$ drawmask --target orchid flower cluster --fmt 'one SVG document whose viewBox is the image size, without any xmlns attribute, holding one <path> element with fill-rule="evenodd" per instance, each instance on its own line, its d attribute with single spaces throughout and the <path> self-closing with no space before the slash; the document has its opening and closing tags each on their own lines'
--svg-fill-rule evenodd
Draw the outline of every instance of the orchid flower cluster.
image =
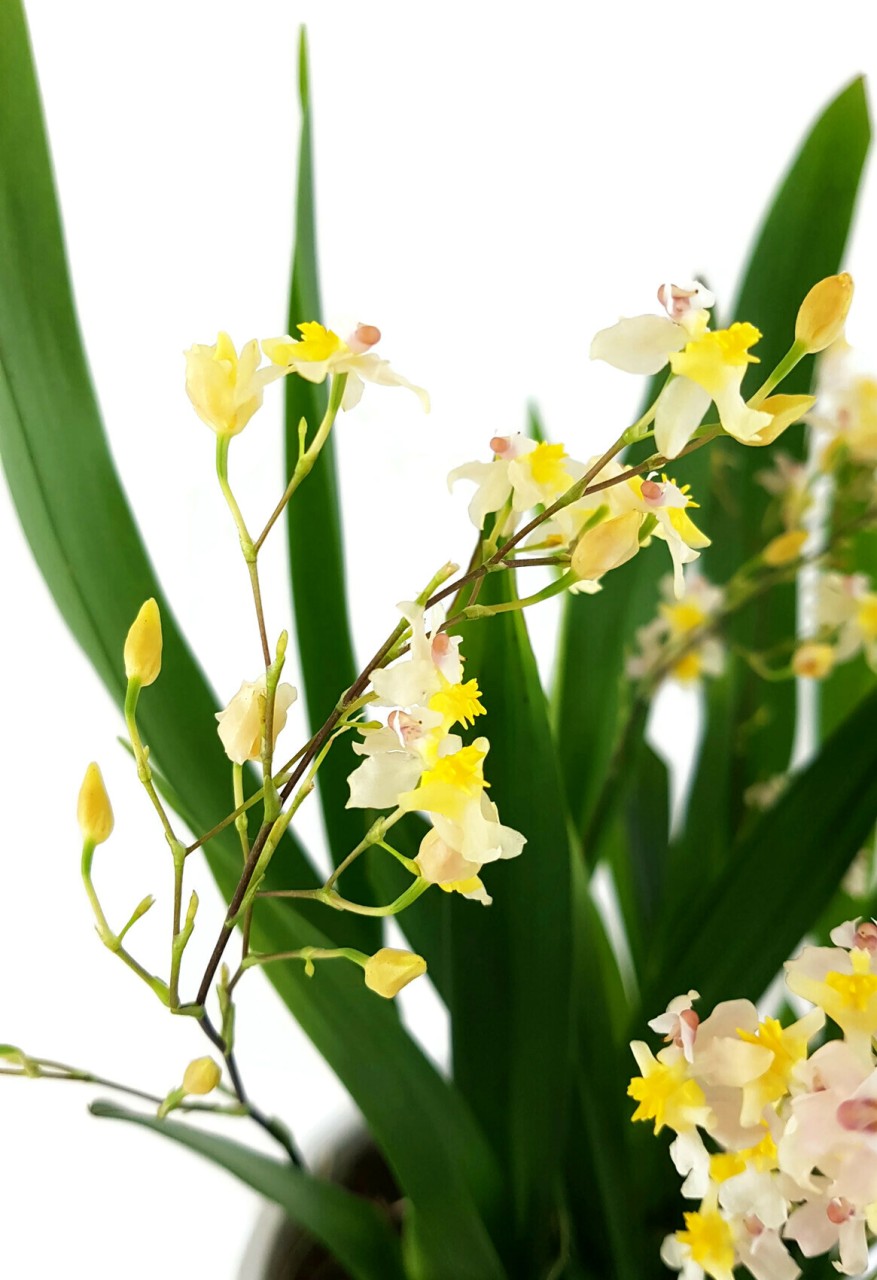
<svg viewBox="0 0 877 1280">
<path fill-rule="evenodd" d="M 426 959 L 405 949 L 382 947 L 371 956 L 351 947 L 306 947 L 264 955 L 251 948 L 251 921 L 264 897 L 289 897 L 372 918 L 397 915 L 433 886 L 489 906 L 483 868 L 522 853 L 526 835 L 502 823 L 484 773 L 490 743 L 482 733 L 463 740 L 485 713 L 477 677 L 465 671 L 458 624 L 527 606 L 562 591 L 599 593 L 602 578 L 655 540 L 667 546 L 672 566 L 652 643 L 690 635 L 708 619 L 721 597 L 700 578 L 685 580 L 685 570 L 710 543 L 688 514 L 696 505 L 687 484 L 678 485 L 665 471 L 668 461 L 728 433 L 749 447 L 768 444 L 812 406 L 812 398 L 769 394 L 802 357 L 829 344 L 841 330 L 853 289 L 848 275 L 820 281 L 803 302 L 791 351 L 747 402 L 740 389 L 760 333 L 748 322 L 714 331 L 708 326 L 712 296 L 701 284 L 663 286 L 658 295 L 666 314 L 623 320 L 595 337 L 591 356 L 640 375 L 668 369 L 668 379 L 652 406 L 599 457 L 577 462 L 562 445 L 511 434 L 490 439 L 491 459 L 458 466 L 448 480 L 475 483 L 468 513 L 479 534 L 468 571 L 445 564 L 416 597 L 399 605 L 402 619 L 310 740 L 280 768 L 274 751 L 298 691 L 283 679 L 289 636 L 270 637 L 259 578 L 259 554 L 265 539 L 313 467 L 341 411 L 356 408 L 366 383 L 409 389 L 427 412 L 430 398 L 376 353 L 380 330 L 362 323 L 345 339 L 314 320 L 298 325 L 298 335 L 247 342 L 239 351 L 224 332 L 213 345 L 197 344 L 186 353 L 186 389 L 195 411 L 216 435 L 216 474 L 239 539 L 250 582 L 261 651 L 261 668 L 216 715 L 218 735 L 231 767 L 231 809 L 213 829 L 186 845 L 168 802 L 173 790 L 156 779 L 138 724 L 138 701 L 161 676 L 162 630 L 158 603 L 148 599 L 131 626 L 124 648 L 126 726 L 137 770 L 171 852 L 174 881 L 169 977 L 154 974 L 128 950 L 127 935 L 155 901 L 144 898 L 118 933 L 107 920 L 93 881 L 94 850 L 113 832 L 113 813 L 97 764 L 87 770 L 79 801 L 83 878 L 100 938 L 173 1013 L 194 1017 L 223 1057 L 238 1105 L 292 1152 L 289 1136 L 248 1102 L 234 1057 L 235 990 L 251 967 L 299 959 L 310 977 L 318 963 L 341 959 L 359 967 L 369 990 L 388 999 L 426 971 Z M 300 423 L 298 456 L 286 489 L 258 536 L 252 533 L 228 478 L 230 445 L 259 411 L 267 386 L 289 376 L 329 387 L 321 423 Z M 267 888 L 265 873 L 298 809 L 310 794 L 323 761 L 343 738 L 353 748 L 347 808 L 369 811 L 372 821 L 361 841 L 345 855 L 333 849 L 335 869 L 320 888 Z M 183 912 L 186 859 L 230 825 L 239 833 L 243 871 L 195 998 L 181 999 L 182 962 L 200 907 L 194 892 Z M 368 850 L 391 855 L 412 877 L 397 899 L 383 906 L 342 897 L 337 884 L 346 870 Z M 486 575 L 532 566 L 551 569 L 552 581 L 540 591 L 497 603 L 478 603 Z M 222 1069 L 209 1058 L 196 1060 L 160 1104 L 161 1115 L 221 1085 Z M 393 826 L 414 812 L 429 820 L 415 856 L 407 857 L 389 841 Z M 704 637 L 697 650 L 680 656 L 676 674 L 716 671 L 722 658 L 717 644 Z M 619 460 L 625 448 L 653 439 L 657 453 L 632 466 Z M 238 925 L 242 951 L 235 971 L 221 961 Z M 251 839 L 247 812 L 256 804 L 262 811 L 258 833 Z M 254 762 L 261 768 L 261 784 L 254 793 L 245 771 Z M 215 1028 L 206 1007 L 214 989 L 222 1024 Z M 701 424 L 710 403 L 715 403 L 719 421 Z"/>
<path fill-rule="evenodd" d="M 811 428 L 809 458 L 800 462 L 778 448 L 769 467 L 755 477 L 772 498 L 767 517 L 767 538 L 759 553 L 721 587 L 694 573 L 686 577 L 681 595 L 665 579 L 657 616 L 636 633 L 636 650 L 629 655 L 625 669 L 630 679 L 652 688 L 665 676 L 685 685 L 722 674 L 726 649 L 721 634 L 722 622 L 757 592 L 812 565 L 816 577 L 800 638 L 790 638 L 787 660 L 778 664 L 775 655 L 744 654 L 759 673 L 770 679 L 798 678 L 825 679 L 840 665 L 860 655 L 877 671 L 877 591 L 870 575 L 845 566 L 850 533 L 873 524 L 877 518 L 877 381 L 854 371 L 852 350 L 841 335 L 820 357 L 815 397 L 801 398 L 800 413 Z"/>
<path fill-rule="evenodd" d="M 633 1121 L 653 1121 L 656 1133 L 666 1127 L 676 1134 L 669 1153 L 683 1181 L 682 1194 L 700 1205 L 684 1215 L 685 1226 L 664 1239 L 660 1257 L 686 1280 L 730 1280 L 739 1265 L 758 1280 L 793 1280 L 802 1273 L 788 1247 L 793 1242 L 807 1259 L 836 1250 L 835 1268 L 844 1275 L 860 1275 L 868 1263 L 868 1236 L 877 1233 L 877 1087 L 877 923 L 853 919 L 830 931 L 831 946 L 805 946 L 796 958 L 786 963 L 786 984 L 792 996 L 815 1006 L 792 1023 L 759 1016 L 751 1001 L 723 1001 L 702 1019 L 695 1010 L 696 990 L 677 997 L 648 1025 L 666 1040 L 656 1055 L 643 1040 L 630 1045 L 641 1073 L 630 1081 L 628 1093 L 638 1104 Z M 827 1017 L 834 1025 L 836 1038 L 822 1038 Z"/>
</svg>

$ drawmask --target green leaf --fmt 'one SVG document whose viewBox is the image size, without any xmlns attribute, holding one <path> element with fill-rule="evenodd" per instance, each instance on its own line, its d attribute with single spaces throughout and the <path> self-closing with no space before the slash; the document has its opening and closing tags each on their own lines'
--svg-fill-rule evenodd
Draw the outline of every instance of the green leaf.
<svg viewBox="0 0 877 1280">
<path fill-rule="evenodd" d="M 100 1100 L 90 1105 L 91 1113 L 98 1117 L 120 1120 L 152 1130 L 220 1165 L 254 1190 L 281 1207 L 291 1219 L 320 1240 L 356 1280 L 404 1280 L 400 1242 L 389 1221 L 374 1204 L 333 1183 L 317 1179 L 291 1165 L 265 1156 L 234 1140 L 171 1120 L 161 1120 Z"/>
<path fill-rule="evenodd" d="M 694 986 L 701 992 L 703 1010 L 708 1010 L 718 1001 L 733 997 L 759 998 L 813 923 L 877 820 L 877 735 L 872 731 L 877 711 L 877 693 L 873 693 L 833 734 L 811 764 L 794 779 L 789 788 L 734 849 L 730 864 L 716 881 L 704 885 L 695 874 L 690 877 L 688 896 L 666 920 L 651 981 L 643 1001 L 645 1016 L 655 1016 L 673 996 Z"/>
<path fill-rule="evenodd" d="M 536 1275 L 545 1258 L 547 1214 L 562 1154 L 570 1078 L 571 1032 L 571 861 L 565 808 L 544 697 L 522 614 L 513 610 L 466 626 L 463 650 L 467 658 L 467 675 L 479 678 L 486 710 L 484 729 L 492 745 L 484 769 L 503 823 L 523 831 L 528 842 L 519 858 L 489 865 L 482 876 L 494 900 L 488 909 L 460 899 L 449 914 L 451 982 L 449 1004 L 452 1021 L 454 1077 L 509 1172 L 516 1238 L 514 1274 Z M 505 573 L 489 577 L 478 603 L 494 603 L 509 596 L 512 586 Z"/>
<path fill-rule="evenodd" d="M 357 673 L 347 609 L 343 541 L 333 437 L 329 437 L 313 469 L 287 507 L 286 521 L 295 623 L 304 695 L 311 733 L 318 731 L 344 691 L 354 683 Z M 288 332 L 295 336 L 297 324 L 322 318 L 317 261 L 310 90 L 306 31 L 300 29 L 299 78 L 301 113 L 296 206 L 296 225 L 288 315 Z M 318 772 L 318 791 L 333 864 L 338 865 L 366 834 L 365 814 L 345 808 L 349 794 L 347 778 L 354 764 L 346 739 L 334 746 Z M 286 413 L 286 466 L 291 475 L 298 457 L 300 419 L 305 418 L 312 438 L 327 408 L 326 384 L 314 384 L 293 374 L 285 379 Z M 371 953 L 381 945 L 381 920 L 358 917 L 349 922 L 350 945 Z M 345 895 L 353 901 L 374 902 L 363 859 L 345 872 Z"/>
<path fill-rule="evenodd" d="M 230 808 L 230 769 L 216 734 L 213 717 L 217 702 L 200 673 L 156 580 L 112 463 L 83 355 L 72 298 L 38 94 L 21 6 L 8 2 L 0 7 L 0 278 L 0 448 L 10 488 L 35 557 L 66 621 L 113 696 L 121 703 L 125 686 L 121 655 L 126 632 L 144 599 L 155 595 L 163 612 L 164 671 L 140 699 L 142 733 L 166 778 L 177 790 L 194 830 L 210 829 Z M 367 992 L 349 966 L 328 964 L 310 986 L 299 965 L 270 965 L 268 976 L 313 1042 L 357 1101 L 404 1188 L 418 1206 L 438 1258 L 484 1276 L 501 1276 L 501 1269 L 486 1234 L 478 1205 L 490 1205 L 499 1179 L 482 1135 L 457 1097 L 402 1028 L 392 1006 Z M 346 918 L 330 911 L 313 912 L 273 899 L 260 903 L 254 915 L 253 945 L 270 954 L 304 945 L 335 946 L 343 943 Z M 205 855 L 227 901 L 239 879 L 240 851 L 233 830 L 209 843 Z M 299 847 L 291 841 L 270 866 L 266 887 L 313 886 L 317 880 Z M 386 1089 L 386 1063 L 394 1066 L 394 1090 Z"/>
<path fill-rule="evenodd" d="M 863 81 L 856 79 L 831 102 L 810 131 L 770 207 L 754 247 L 732 316 L 755 324 L 764 335 L 755 350 L 761 362 L 747 384 L 751 389 L 777 364 L 793 340 L 796 311 L 811 285 L 838 270 L 841 264 L 871 135 Z M 728 698 L 710 710 L 703 741 L 703 755 L 691 794 L 692 838 L 687 842 L 693 858 L 704 827 L 730 842 L 745 813 L 743 795 L 748 787 L 788 768 L 795 729 L 795 690 L 793 681 L 766 684 L 738 657 L 729 658 Z M 711 580 L 723 582 L 764 544 L 768 495 L 754 478 L 769 462 L 769 452 L 722 439 L 688 459 L 685 474 L 703 508 L 698 521 L 714 542 L 702 561 Z M 787 586 L 763 596 L 740 614 L 731 627 L 732 640 L 749 650 L 765 651 L 794 634 L 796 613 L 795 589 Z M 782 392 L 807 393 L 812 375 L 812 359 L 806 359 L 781 386 Z M 778 447 L 801 455 L 805 443 L 799 427 L 788 432 Z"/>
<path fill-rule="evenodd" d="M 552 697 L 553 720 L 569 806 L 576 828 L 583 833 L 592 819 L 610 765 L 625 701 L 624 661 L 637 629 L 655 616 L 659 579 L 670 567 L 662 564 L 663 548 L 651 547 L 629 562 L 606 576 L 598 596 L 570 594 L 565 598 L 557 671 Z M 592 864 L 596 853 L 586 843 L 585 855 Z"/>
</svg>

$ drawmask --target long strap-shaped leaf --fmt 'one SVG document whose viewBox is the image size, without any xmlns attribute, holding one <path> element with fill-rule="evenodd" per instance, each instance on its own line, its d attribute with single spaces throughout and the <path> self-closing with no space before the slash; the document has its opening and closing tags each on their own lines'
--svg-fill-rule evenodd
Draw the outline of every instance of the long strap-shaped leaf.
<svg viewBox="0 0 877 1280">
<path fill-rule="evenodd" d="M 120 657 L 126 630 L 145 597 L 158 597 L 164 617 L 165 659 L 161 677 L 142 697 L 143 727 L 157 762 L 182 796 L 187 814 L 198 829 L 207 829 L 228 809 L 228 766 L 212 726 L 215 701 L 179 631 L 153 573 L 111 461 L 81 347 L 67 270 L 43 123 L 23 14 L 15 0 L 0 5 L 0 268 L 0 448 L 11 490 L 34 554 L 68 624 L 115 698 L 124 694 Z M 271 966 L 270 980 L 362 1109 L 407 1192 L 417 1204 L 438 1258 L 488 1277 L 501 1274 L 475 1204 L 490 1199 L 497 1178 L 481 1135 L 460 1101 L 397 1022 L 393 1009 L 363 989 L 357 975 L 327 964 L 317 982 L 308 986 L 299 966 Z M 253 937 L 257 950 L 272 952 L 304 945 L 339 945 L 337 913 L 321 912 L 319 930 L 308 923 L 309 915 L 273 899 L 256 910 Z M 233 838 L 212 840 L 206 855 L 223 893 L 230 896 L 239 876 L 240 853 Z M 281 872 L 288 883 L 315 883 L 311 868 L 293 844 L 269 869 L 275 887 Z M 386 1089 L 386 1063 L 393 1063 L 394 1091 Z"/>
<path fill-rule="evenodd" d="M 484 768 L 502 821 L 523 831 L 528 842 L 518 859 L 491 865 L 483 874 L 494 903 L 486 910 L 473 903 L 458 903 L 449 915 L 451 976 L 449 1005 L 452 1019 L 454 1078 L 509 1167 L 516 1221 L 507 1225 L 516 1231 L 515 1274 L 536 1275 L 545 1259 L 547 1211 L 560 1164 L 570 1077 L 572 904 L 570 855 L 566 814 L 544 696 L 522 613 L 515 611 L 471 624 L 466 635 L 467 672 L 482 683 L 486 713 L 484 730 L 492 745 Z M 488 579 L 479 604 L 509 599 L 510 583 Z"/>
<path fill-rule="evenodd" d="M 357 674 L 347 611 L 343 543 L 333 439 L 331 435 L 305 484 L 296 493 L 287 511 L 287 528 L 296 633 L 307 712 L 312 733 L 320 727 Z M 306 33 L 302 27 L 299 50 L 299 79 L 301 114 L 296 209 L 296 231 L 289 302 L 288 331 L 295 336 L 298 323 L 320 319 L 321 309 L 317 259 L 310 92 Z M 318 773 L 318 790 L 333 863 L 337 865 L 364 836 L 366 822 L 362 811 L 344 808 L 349 795 L 346 778 L 354 764 L 345 741 L 329 754 Z M 327 407 L 326 384 L 316 385 L 294 375 L 286 379 L 286 461 L 290 474 L 298 457 L 300 420 L 305 417 L 312 437 Z M 358 917 L 349 933 L 351 944 L 371 952 L 380 945 L 381 921 Z M 344 893 L 351 900 L 370 901 L 370 887 L 363 860 L 345 874 Z"/>
<path fill-rule="evenodd" d="M 753 322 L 765 335 L 757 348 L 762 376 L 774 367 L 792 340 L 797 307 L 812 284 L 840 268 L 870 139 L 870 128 L 863 81 L 852 82 L 825 110 L 808 135 L 775 198 L 756 241 L 732 316 Z M 709 703 L 700 765 L 692 791 L 686 847 L 703 851 L 712 845 L 720 861 L 732 837 L 744 814 L 744 793 L 749 786 L 788 768 L 795 731 L 795 691 L 793 682 L 764 683 L 741 659 L 731 656 L 725 678 L 726 692 Z M 712 488 L 702 522 L 714 541 L 705 561 L 709 575 L 720 583 L 764 544 L 764 516 L 769 498 L 754 476 L 770 462 L 770 450 L 740 447 L 732 441 L 723 441 L 693 456 L 685 474 L 698 494 L 706 491 L 709 473 Z M 742 613 L 733 626 L 733 638 L 748 650 L 769 650 L 795 632 L 795 591 L 789 587 L 761 597 Z M 812 374 L 812 360 L 806 360 L 783 385 L 783 391 L 807 392 Z M 803 449 L 803 429 L 792 429 L 777 447 L 800 455 Z"/>
<path fill-rule="evenodd" d="M 281 1163 L 228 1138 L 171 1120 L 160 1120 L 105 1101 L 97 1101 L 89 1108 L 95 1116 L 121 1120 L 152 1130 L 220 1165 L 256 1191 L 281 1207 L 289 1217 L 323 1242 L 356 1280 L 404 1280 L 400 1242 L 386 1218 L 382 1216 L 375 1205 L 332 1183 L 315 1178 L 288 1164 Z"/>
</svg>

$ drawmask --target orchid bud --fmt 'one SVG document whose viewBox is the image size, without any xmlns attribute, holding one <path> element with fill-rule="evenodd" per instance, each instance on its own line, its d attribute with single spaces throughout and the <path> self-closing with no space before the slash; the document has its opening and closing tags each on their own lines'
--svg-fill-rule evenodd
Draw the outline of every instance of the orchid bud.
<svg viewBox="0 0 877 1280">
<path fill-rule="evenodd" d="M 157 679 L 161 669 L 162 643 L 162 633 L 160 611 L 154 598 L 150 598 L 142 605 L 134 622 L 128 632 L 124 648 L 125 673 L 129 680 L 137 679 L 142 687 L 150 685 Z"/>
<path fill-rule="evenodd" d="M 762 552 L 762 560 L 771 567 L 778 567 L 789 564 L 798 559 L 807 540 L 809 534 L 804 530 L 792 530 L 777 536 L 768 543 Z"/>
<path fill-rule="evenodd" d="M 101 844 L 109 838 L 114 826 L 114 817 L 98 764 L 92 762 L 88 767 L 78 796 L 77 817 L 84 841 L 95 845 Z"/>
<path fill-rule="evenodd" d="M 209 1056 L 193 1060 L 187 1067 L 183 1077 L 182 1088 L 185 1094 L 194 1095 L 206 1095 L 213 1091 L 219 1083 L 221 1078 L 221 1070 L 217 1063 Z"/>
<path fill-rule="evenodd" d="M 796 676 L 806 678 L 823 679 L 830 673 L 833 667 L 835 658 L 835 651 L 833 646 L 825 643 L 808 642 L 801 645 L 795 652 L 792 662 L 792 668 Z"/>
<path fill-rule="evenodd" d="M 571 567 L 577 578 L 586 581 L 594 581 L 610 570 L 618 567 L 633 557 L 639 549 L 639 532 L 643 517 L 641 513 L 633 511 L 606 520 L 586 531 L 579 540 L 572 554 Z"/>
<path fill-rule="evenodd" d="M 382 948 L 368 959 L 364 967 L 365 983 L 369 989 L 386 998 L 393 998 L 406 985 L 426 972 L 427 966 L 426 961 L 420 956 L 407 951 L 393 948 Z"/>
<path fill-rule="evenodd" d="M 822 279 L 811 288 L 802 303 L 796 319 L 795 338 L 810 354 L 820 352 L 830 345 L 841 335 L 851 304 L 854 288 L 852 277 L 847 272 Z"/>
</svg>

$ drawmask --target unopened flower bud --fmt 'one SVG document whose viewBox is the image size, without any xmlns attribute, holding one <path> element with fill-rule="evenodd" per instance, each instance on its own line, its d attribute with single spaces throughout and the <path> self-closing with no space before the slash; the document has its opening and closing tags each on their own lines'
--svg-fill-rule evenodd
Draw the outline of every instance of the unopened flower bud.
<svg viewBox="0 0 877 1280">
<path fill-rule="evenodd" d="M 221 1070 L 217 1063 L 209 1056 L 205 1056 L 191 1061 L 185 1071 L 182 1084 L 183 1092 L 190 1095 L 206 1095 L 213 1091 L 219 1083 L 221 1078 Z"/>
<path fill-rule="evenodd" d="M 99 767 L 95 762 L 88 765 L 79 794 L 77 808 L 77 816 L 83 839 L 95 845 L 101 844 L 109 838 L 114 826 L 114 819 L 112 810 Z"/>
<path fill-rule="evenodd" d="M 852 277 L 846 272 L 823 279 L 812 287 L 802 303 L 797 316 L 795 331 L 796 342 L 803 345 L 808 353 L 816 353 L 825 349 L 841 335 L 851 304 L 854 287 Z"/>
<path fill-rule="evenodd" d="M 835 653 L 834 647 L 830 644 L 815 642 L 806 642 L 797 649 L 792 660 L 792 667 L 795 675 L 804 678 L 823 679 L 830 673 L 834 665 Z"/>
<path fill-rule="evenodd" d="M 162 634 L 160 611 L 154 598 L 150 598 L 142 605 L 134 622 L 128 632 L 124 648 L 125 673 L 128 679 L 137 679 L 142 687 L 150 685 L 156 680 L 161 670 Z"/>
<path fill-rule="evenodd" d="M 382 948 L 368 959 L 364 967 L 365 983 L 368 988 L 385 998 L 392 998 L 406 985 L 426 972 L 427 965 L 423 957 L 407 951 L 393 948 Z"/>
<path fill-rule="evenodd" d="M 771 567 L 779 567 L 793 562 L 798 559 L 808 538 L 808 533 L 804 530 L 792 530 L 777 536 L 768 543 L 762 552 L 762 560 Z"/>
<path fill-rule="evenodd" d="M 634 511 L 608 519 L 586 531 L 579 540 L 572 554 L 571 567 L 577 578 L 584 581 L 596 581 L 610 570 L 618 567 L 633 557 L 639 549 L 639 533 L 643 515 Z"/>
</svg>

